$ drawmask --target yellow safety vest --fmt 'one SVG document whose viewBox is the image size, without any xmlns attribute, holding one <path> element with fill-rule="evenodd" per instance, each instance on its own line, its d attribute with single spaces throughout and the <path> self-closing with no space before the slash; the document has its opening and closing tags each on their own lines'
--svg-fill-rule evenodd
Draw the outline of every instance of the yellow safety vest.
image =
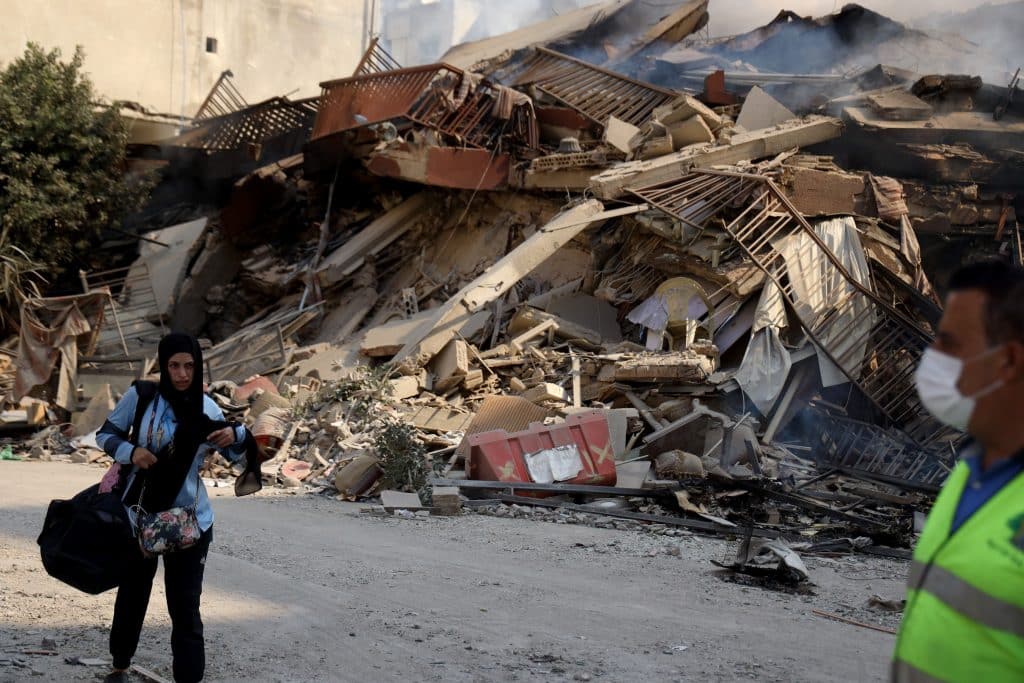
<svg viewBox="0 0 1024 683">
<path fill-rule="evenodd" d="M 891 679 L 896 683 L 946 682 L 993 683 L 1024 682 L 1024 473 L 1016 477 L 978 510 L 954 534 L 950 533 L 955 512 L 970 475 L 967 464 L 959 462 L 937 499 L 915 550 L 908 582 L 907 603 L 894 654 Z"/>
</svg>

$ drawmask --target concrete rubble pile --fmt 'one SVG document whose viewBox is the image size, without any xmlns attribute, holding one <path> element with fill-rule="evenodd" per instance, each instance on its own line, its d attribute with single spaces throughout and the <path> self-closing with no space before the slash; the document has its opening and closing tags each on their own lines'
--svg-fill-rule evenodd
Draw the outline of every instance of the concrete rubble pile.
<svg viewBox="0 0 1024 683">
<path fill-rule="evenodd" d="M 1020 260 L 1024 118 L 1015 90 L 967 76 L 916 74 L 885 65 L 817 76 L 769 72 L 771 59 L 741 40 L 695 47 L 683 40 L 707 22 L 707 2 L 688 2 L 596 55 L 580 50 L 597 25 L 579 18 L 452 49 L 449 62 L 402 68 L 374 42 L 351 77 L 323 82 L 319 99 L 295 103 L 284 98 L 198 118 L 191 129 L 162 145 L 167 175 L 197 173 L 227 188 L 214 214 L 147 234 L 138 259 L 121 272 L 83 274 L 84 297 L 104 291 L 104 305 L 48 300 L 37 308 L 49 335 L 20 340 L 17 375 L 44 345 L 54 377 L 19 396 L 26 425 L 54 424 L 15 448 L 31 455 L 103 462 L 90 437 L 131 381 L 154 370 L 154 341 L 170 327 L 204 335 L 209 389 L 228 415 L 247 422 L 274 457 L 264 466 L 265 480 L 358 501 L 380 495 L 384 510 L 454 514 L 464 509 L 518 516 L 646 524 L 766 539 L 802 537 L 811 551 L 864 550 L 900 555 L 949 469 L 960 436 L 934 421 L 917 399 L 912 375 L 941 315 L 938 292 L 965 252 Z M 811 30 L 838 24 L 897 42 L 893 23 L 849 7 Z M 210 462 L 203 473 L 226 484 L 233 475 L 226 462 Z M 735 75 L 740 45 L 763 62 Z M 635 3 L 618 2 L 602 19 L 613 27 Z M 775 22 L 758 33 L 763 44 L 778 39 L 784 28 Z M 81 333 L 56 334 L 73 317 Z"/>
</svg>

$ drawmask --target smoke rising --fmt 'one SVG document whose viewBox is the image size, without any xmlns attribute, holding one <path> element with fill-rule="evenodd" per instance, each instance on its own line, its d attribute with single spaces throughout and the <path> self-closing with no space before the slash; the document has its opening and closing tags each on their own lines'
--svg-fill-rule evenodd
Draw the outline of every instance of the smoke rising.
<svg viewBox="0 0 1024 683">
<path fill-rule="evenodd" d="M 804 16 L 820 16 L 837 12 L 846 4 L 845 0 L 711 0 L 709 11 L 710 15 L 709 31 L 712 36 L 723 36 L 746 32 L 769 22 L 782 10 L 790 10 Z M 990 3 L 985 0 L 904 0 L 898 3 L 887 0 L 860 0 L 859 4 L 898 21 L 915 25 L 921 24 L 924 18 L 937 13 L 958 13 Z"/>
<path fill-rule="evenodd" d="M 740 11 L 735 0 L 711 0 L 711 34 L 740 35 L 768 23 L 784 8 L 804 17 L 831 17 L 831 28 L 800 22 L 774 25 L 776 34 L 759 41 L 754 48 L 745 47 L 742 37 L 724 44 L 720 51 L 765 70 L 799 73 L 841 73 L 883 64 L 922 73 L 962 73 L 982 76 L 987 83 L 1005 85 L 1016 67 L 1020 66 L 1019 31 L 1020 19 L 1024 17 L 1024 0 L 994 5 L 973 0 L 908 0 L 902 5 L 874 0 L 863 0 L 860 4 L 867 12 L 843 9 L 838 0 L 752 0 L 751 11 Z"/>
</svg>

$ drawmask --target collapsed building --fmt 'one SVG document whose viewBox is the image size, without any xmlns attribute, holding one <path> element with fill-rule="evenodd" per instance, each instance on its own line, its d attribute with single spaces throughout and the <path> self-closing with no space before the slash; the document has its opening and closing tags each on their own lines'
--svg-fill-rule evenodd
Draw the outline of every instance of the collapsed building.
<svg viewBox="0 0 1024 683">
<path fill-rule="evenodd" d="M 445 511 L 501 503 L 555 508 L 748 536 L 814 535 L 828 548 L 853 546 L 898 555 L 908 543 L 964 437 L 932 419 L 917 398 L 912 375 L 937 326 L 944 277 L 965 258 L 1002 257 L 1020 264 L 1024 114 L 1016 86 L 961 75 L 921 74 L 883 64 L 838 74 L 882 45 L 909 39 L 938 50 L 937 41 L 854 5 L 818 21 L 787 14 L 749 35 L 711 43 L 693 34 L 707 23 L 707 0 L 684 2 L 667 16 L 637 18 L 643 3 L 620 0 L 582 9 L 525 30 L 457 47 L 435 64 L 403 67 L 374 41 L 349 77 L 324 81 L 320 98 L 247 103 L 225 73 L 186 131 L 157 145 L 166 178 L 195 174 L 226 190 L 202 217 L 145 234 L 136 261 L 113 271 L 82 273 L 83 294 L 27 303 L 17 348 L 8 347 L 7 385 L 21 405 L 4 413 L 6 423 L 42 430 L 25 445 L 34 456 L 65 452 L 89 462 L 105 456 L 82 450 L 119 393 L 154 368 L 155 342 L 171 326 L 205 336 L 207 380 L 225 411 L 248 422 L 275 458 L 263 467 L 267 479 L 360 499 L 385 491 L 384 508 Z M 778 42 L 814 52 L 806 74 L 782 73 Z M 823 31 L 850 37 L 842 51 L 821 49 Z M 210 463 L 207 476 L 230 476 L 225 463 Z"/>
</svg>

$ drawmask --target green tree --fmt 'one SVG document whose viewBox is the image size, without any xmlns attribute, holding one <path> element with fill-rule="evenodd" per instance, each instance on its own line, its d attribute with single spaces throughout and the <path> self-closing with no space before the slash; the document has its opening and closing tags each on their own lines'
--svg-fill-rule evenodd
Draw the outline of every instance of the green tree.
<svg viewBox="0 0 1024 683">
<path fill-rule="evenodd" d="M 46 51 L 37 44 L 29 43 L 25 53 L 0 71 L 0 246 L 13 248 L 45 272 L 59 272 L 77 250 L 88 248 L 90 239 L 107 226 L 117 226 L 127 213 L 142 206 L 151 184 L 145 179 L 127 177 L 125 171 L 128 125 L 115 108 L 99 105 L 90 80 L 83 72 L 84 53 L 80 46 L 70 61 L 62 61 L 60 50 Z M 11 292 L 2 292 L 4 301 L 11 299 Z M 30 266 L 20 270 L 30 272 Z"/>
</svg>

